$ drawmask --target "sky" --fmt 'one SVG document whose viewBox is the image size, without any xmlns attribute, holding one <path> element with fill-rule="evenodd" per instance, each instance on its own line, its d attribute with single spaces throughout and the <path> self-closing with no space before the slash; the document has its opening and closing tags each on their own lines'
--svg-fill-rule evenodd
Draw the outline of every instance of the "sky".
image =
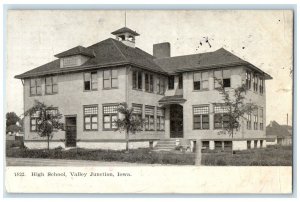
<svg viewBox="0 0 300 202">
<path fill-rule="evenodd" d="M 136 39 L 136 46 L 151 54 L 154 43 L 171 42 L 171 56 L 193 54 L 214 51 L 222 47 L 256 66 L 272 76 L 273 80 L 266 80 L 267 124 L 272 120 L 276 120 L 279 124 L 286 124 L 286 115 L 289 114 L 289 124 L 291 124 L 292 110 L 292 78 L 290 71 L 293 67 L 293 13 L 287 10 L 283 11 L 278 10 L 274 11 L 252 11 L 248 10 L 234 11 L 177 10 L 169 11 L 165 10 L 157 11 L 150 10 L 146 11 L 138 10 L 126 11 L 126 25 L 140 34 Z M 6 42 L 6 56 L 7 60 L 6 67 L 6 112 L 14 111 L 20 116 L 23 112 L 23 89 L 22 82 L 14 77 L 14 76 L 25 72 L 55 59 L 54 55 L 79 45 L 88 46 L 114 36 L 109 33 L 125 26 L 125 11 L 110 11 L 93 10 L 87 11 L 45 10 L 41 11 L 35 10 L 10 10 L 7 17 Z"/>
</svg>

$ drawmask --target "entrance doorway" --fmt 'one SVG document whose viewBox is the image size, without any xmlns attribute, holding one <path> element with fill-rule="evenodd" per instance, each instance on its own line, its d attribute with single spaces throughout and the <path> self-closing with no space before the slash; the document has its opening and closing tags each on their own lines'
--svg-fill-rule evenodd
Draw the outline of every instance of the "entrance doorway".
<svg viewBox="0 0 300 202">
<path fill-rule="evenodd" d="M 71 117 L 66 117 L 65 119 L 66 127 L 65 125 L 66 130 L 65 133 L 66 143 L 65 141 L 66 147 L 76 147 L 76 138 L 77 134 L 76 127 L 76 116 L 69 116 Z"/>
<path fill-rule="evenodd" d="M 181 105 L 177 104 L 174 104 L 170 105 L 170 137 L 173 138 L 183 138 L 183 108 Z"/>
</svg>

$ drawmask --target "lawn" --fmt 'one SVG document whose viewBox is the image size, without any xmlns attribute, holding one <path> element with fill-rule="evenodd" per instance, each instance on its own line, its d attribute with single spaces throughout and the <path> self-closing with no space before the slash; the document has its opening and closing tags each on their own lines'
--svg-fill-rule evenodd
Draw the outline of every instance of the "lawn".
<svg viewBox="0 0 300 202">
<path fill-rule="evenodd" d="M 102 150 L 93 150 L 77 148 L 76 149 L 64 150 L 60 148 L 52 149 L 49 151 L 41 149 L 34 149 L 8 148 L 6 151 L 6 157 L 29 158 L 37 158 L 60 159 L 86 160 L 101 161 L 115 161 L 128 162 L 152 164 L 165 164 L 188 165 L 194 165 L 195 159 L 195 153 L 183 153 L 178 151 L 162 152 L 164 151 L 157 152 L 147 149 L 138 149 L 130 150 L 129 154 L 124 151 Z M 210 151 L 203 151 L 202 158 L 202 164 L 212 166 L 256 166 L 292 166 L 292 146 L 271 146 L 266 148 L 246 150 L 244 151 L 235 151 L 235 155 L 228 151 L 224 152 Z"/>
</svg>

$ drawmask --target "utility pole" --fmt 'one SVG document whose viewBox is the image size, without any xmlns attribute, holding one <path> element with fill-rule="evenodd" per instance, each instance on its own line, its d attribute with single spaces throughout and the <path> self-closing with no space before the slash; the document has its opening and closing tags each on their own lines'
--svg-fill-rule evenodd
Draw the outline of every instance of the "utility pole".
<svg viewBox="0 0 300 202">
<path fill-rule="evenodd" d="M 125 11 L 125 28 L 126 26 L 126 9 Z"/>
</svg>

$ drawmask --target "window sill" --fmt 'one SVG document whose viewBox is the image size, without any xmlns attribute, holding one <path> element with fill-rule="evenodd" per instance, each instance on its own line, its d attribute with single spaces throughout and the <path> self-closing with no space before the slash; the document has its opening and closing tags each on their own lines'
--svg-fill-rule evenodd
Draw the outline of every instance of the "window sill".
<svg viewBox="0 0 300 202">
<path fill-rule="evenodd" d="M 193 128 L 193 130 L 211 130 L 209 129 L 197 129 Z"/>
<path fill-rule="evenodd" d="M 103 127 L 102 131 L 117 131 L 117 127 L 116 129 L 104 129 Z"/>
<path fill-rule="evenodd" d="M 33 97 L 42 96 L 42 94 L 39 94 L 35 95 L 31 95 L 28 97 Z"/>
<path fill-rule="evenodd" d="M 202 92 L 209 91 L 209 89 L 204 89 L 200 90 L 194 90 L 191 92 Z"/>
<path fill-rule="evenodd" d="M 102 90 L 111 90 L 118 89 L 118 87 L 113 87 L 109 88 L 102 88 Z"/>
<path fill-rule="evenodd" d="M 87 132 L 97 132 L 98 130 L 99 129 L 91 130 L 87 130 L 85 129 L 82 131 Z"/>
<path fill-rule="evenodd" d="M 59 93 L 47 93 L 44 95 L 54 95 Z"/>
</svg>

